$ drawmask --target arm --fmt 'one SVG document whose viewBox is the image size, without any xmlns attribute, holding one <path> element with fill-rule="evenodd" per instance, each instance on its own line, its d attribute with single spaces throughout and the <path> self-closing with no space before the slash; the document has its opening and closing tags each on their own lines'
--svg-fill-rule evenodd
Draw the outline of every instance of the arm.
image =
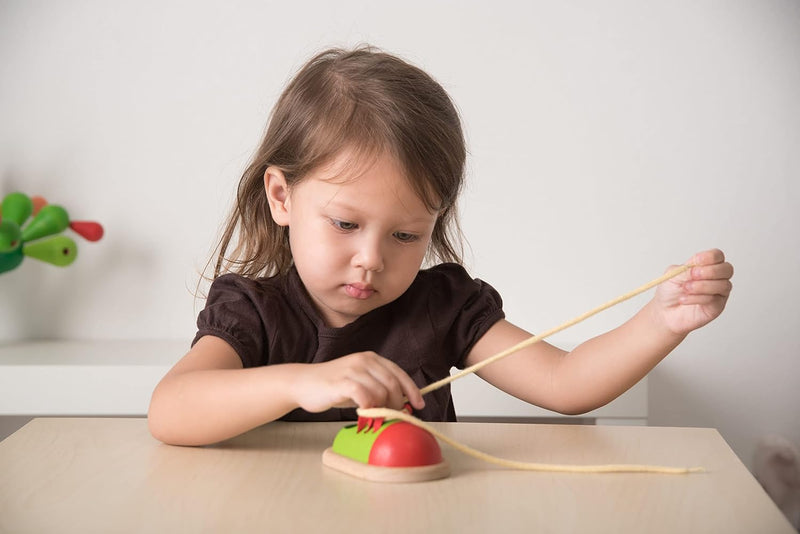
<svg viewBox="0 0 800 534">
<path fill-rule="evenodd" d="M 584 413 L 610 402 L 636 383 L 681 342 L 689 332 L 710 322 L 722 312 L 731 289 L 732 266 L 726 262 L 721 251 L 711 250 L 697 255 L 689 262 L 696 266 L 682 275 L 659 286 L 654 298 L 631 319 L 616 329 L 588 341 L 568 353 L 541 341 L 478 371 L 479 376 L 514 396 L 548 409 L 567 414 Z M 479 340 L 468 357 L 467 364 L 473 365 L 531 336 L 527 332 L 505 321 L 499 321 Z"/>
<path fill-rule="evenodd" d="M 383 406 L 402 407 L 405 395 L 416 408 L 422 408 L 424 403 L 415 384 L 396 364 L 373 353 L 357 353 L 320 364 L 285 364 L 243 369 L 240 358 L 228 343 L 214 336 L 204 336 L 167 374 L 156 387 L 151 400 L 148 416 L 149 428 L 154 437 L 166 443 L 180 445 L 200 445 L 218 442 L 274 420 L 300 406 L 310 412 L 320 412 L 332 407 L 360 406 L 365 407 Z"/>
</svg>

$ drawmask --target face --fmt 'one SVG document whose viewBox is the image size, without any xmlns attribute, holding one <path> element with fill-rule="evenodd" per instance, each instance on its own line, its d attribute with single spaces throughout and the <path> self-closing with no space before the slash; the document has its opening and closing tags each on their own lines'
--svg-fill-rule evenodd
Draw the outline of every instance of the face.
<svg viewBox="0 0 800 534">
<path fill-rule="evenodd" d="M 437 216 L 437 212 L 431 212 L 411 188 L 394 158 L 384 155 L 366 168 L 340 173 L 347 162 L 347 154 L 342 154 L 329 165 L 315 171 L 289 189 L 279 169 L 267 169 L 265 183 L 273 217 L 277 223 L 289 227 L 290 245 L 296 268 L 315 305 L 329 326 L 340 327 L 350 323 L 362 315 L 394 300 L 404 293 L 413 281 L 425 256 Z"/>
</svg>

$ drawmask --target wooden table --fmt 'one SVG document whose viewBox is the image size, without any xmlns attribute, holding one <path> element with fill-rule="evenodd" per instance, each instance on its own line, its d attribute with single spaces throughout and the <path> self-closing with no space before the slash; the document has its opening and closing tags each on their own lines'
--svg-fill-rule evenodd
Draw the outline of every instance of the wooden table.
<svg viewBox="0 0 800 534">
<path fill-rule="evenodd" d="M 238 532 L 403 532 L 501 532 L 794 533 L 792 527 L 714 429 L 465 423 L 442 423 L 435 426 L 452 437 L 491 454 L 526 461 L 580 464 L 635 463 L 706 467 L 707 473 L 684 475 L 622 474 L 558 474 L 511 471 L 478 461 L 443 444 L 442 449 L 453 473 L 445 480 L 413 484 L 382 484 L 355 479 L 321 465 L 321 455 L 343 423 L 273 423 L 216 446 L 200 448 L 169 447 L 152 439 L 142 418 L 36 418 L 0 444 L 0 532 Z"/>
</svg>

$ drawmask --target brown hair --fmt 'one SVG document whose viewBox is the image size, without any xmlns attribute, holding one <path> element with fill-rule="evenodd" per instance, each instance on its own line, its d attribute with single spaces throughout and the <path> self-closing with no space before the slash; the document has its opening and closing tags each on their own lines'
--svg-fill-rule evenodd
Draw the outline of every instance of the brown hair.
<svg viewBox="0 0 800 534">
<path fill-rule="evenodd" d="M 364 46 L 352 50 L 330 49 L 318 54 L 305 64 L 285 89 L 273 109 L 266 132 L 254 157 L 240 179 L 235 206 L 226 223 L 216 253 L 214 279 L 227 270 L 250 277 L 269 276 L 287 271 L 292 264 L 287 228 L 277 225 L 271 217 L 264 189 L 264 173 L 270 165 L 283 171 L 290 188 L 311 171 L 330 161 L 345 148 L 353 149 L 356 159 L 375 157 L 387 151 L 397 158 L 414 190 L 432 211 L 439 210 L 426 260 L 461 263 L 462 246 L 455 205 L 463 183 L 466 150 L 459 115 L 445 90 L 424 71 L 392 55 Z M 226 254 L 235 235 L 236 243 L 232 253 Z"/>
</svg>

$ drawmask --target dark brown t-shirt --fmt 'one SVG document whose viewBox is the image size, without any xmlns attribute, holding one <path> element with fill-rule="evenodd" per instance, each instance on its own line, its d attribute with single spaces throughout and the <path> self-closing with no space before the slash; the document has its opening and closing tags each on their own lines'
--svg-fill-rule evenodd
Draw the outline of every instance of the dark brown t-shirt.
<svg viewBox="0 0 800 534">
<path fill-rule="evenodd" d="M 342 328 L 327 327 L 311 300 L 294 267 L 285 275 L 253 280 L 234 274 L 221 275 L 212 283 L 205 308 L 198 316 L 198 332 L 192 344 L 207 334 L 219 337 L 231 345 L 240 357 L 245 368 L 286 363 L 320 363 L 356 352 L 373 351 L 395 362 L 421 387 L 448 376 L 452 367 L 463 368 L 465 359 L 473 346 L 493 324 L 504 317 L 501 298 L 491 286 L 480 280 L 471 278 L 461 265 L 443 264 L 421 271 L 408 290 L 396 300 L 364 315 Z M 414 415 L 429 421 L 456 421 L 449 385 L 425 395 L 426 407 Z M 315 415 L 298 408 L 285 416 L 284 420 L 323 421 L 356 419 L 355 409 L 332 409 Z"/>
</svg>

